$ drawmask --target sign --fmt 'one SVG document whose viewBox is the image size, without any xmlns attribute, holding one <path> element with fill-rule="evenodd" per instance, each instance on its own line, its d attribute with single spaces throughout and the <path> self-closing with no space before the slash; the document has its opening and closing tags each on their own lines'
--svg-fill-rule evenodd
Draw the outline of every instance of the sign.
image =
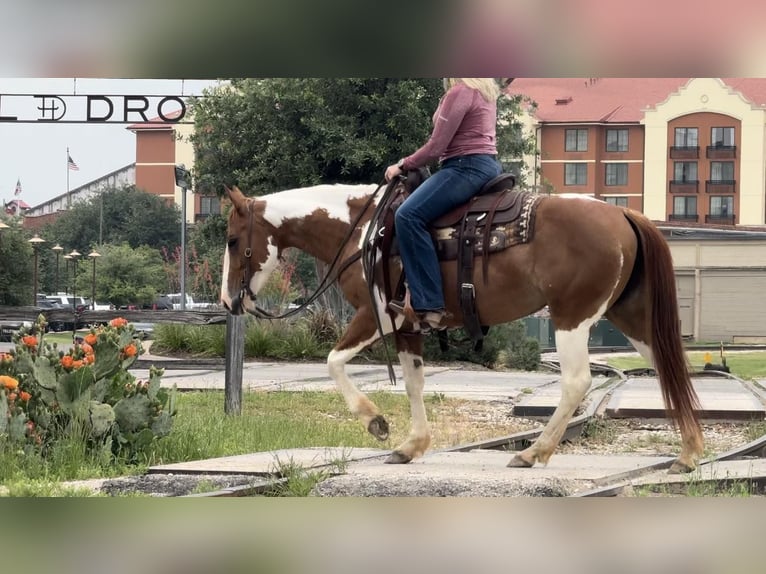
<svg viewBox="0 0 766 574">
<path fill-rule="evenodd" d="M 187 110 L 185 97 L 170 95 L 158 96 L 136 95 L 98 95 L 0 94 L 0 123 L 60 123 L 64 124 L 81 123 L 95 124 L 146 123 L 194 123 L 188 120 L 184 121 Z"/>
</svg>

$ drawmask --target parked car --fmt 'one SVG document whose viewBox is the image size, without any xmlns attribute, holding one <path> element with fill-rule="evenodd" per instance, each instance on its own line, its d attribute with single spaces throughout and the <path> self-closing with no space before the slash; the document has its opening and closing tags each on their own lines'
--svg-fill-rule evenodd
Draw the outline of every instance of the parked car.
<svg viewBox="0 0 766 574">
<path fill-rule="evenodd" d="M 186 293 L 186 310 L 205 309 L 210 308 L 212 304 L 205 302 L 195 302 L 190 294 Z M 171 301 L 173 308 L 177 310 L 181 308 L 182 297 L 181 293 L 167 294 L 167 298 Z"/>
<path fill-rule="evenodd" d="M 142 309 L 163 310 L 173 310 L 173 303 L 169 297 L 165 295 L 158 295 L 151 305 L 144 305 Z"/>
</svg>

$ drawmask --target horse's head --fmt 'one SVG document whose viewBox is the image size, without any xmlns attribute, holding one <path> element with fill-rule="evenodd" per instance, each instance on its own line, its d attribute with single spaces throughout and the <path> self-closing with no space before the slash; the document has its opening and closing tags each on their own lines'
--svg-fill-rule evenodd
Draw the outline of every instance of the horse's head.
<svg viewBox="0 0 766 574">
<path fill-rule="evenodd" d="M 235 316 L 247 312 L 256 313 L 256 295 L 278 264 L 279 252 L 272 234 L 273 229 L 263 218 L 265 202 L 245 197 L 243 193 L 236 186 L 232 189 L 226 188 L 226 193 L 232 204 L 227 227 L 227 244 L 224 254 L 221 294 L 221 304 Z"/>
</svg>

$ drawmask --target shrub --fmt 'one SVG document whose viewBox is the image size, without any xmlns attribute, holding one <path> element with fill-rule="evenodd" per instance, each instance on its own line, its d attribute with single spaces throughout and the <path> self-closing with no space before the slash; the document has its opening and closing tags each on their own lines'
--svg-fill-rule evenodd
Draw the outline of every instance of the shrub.
<svg viewBox="0 0 766 574">
<path fill-rule="evenodd" d="M 141 342 L 125 319 L 114 319 L 106 326 L 91 329 L 81 342 L 65 353 L 44 340 L 46 323 L 42 315 L 34 325 L 20 330 L 14 337 L 15 349 L 0 357 L 0 440 L 20 444 L 26 449 L 39 449 L 43 454 L 54 451 L 57 444 L 79 438 L 85 449 L 97 455 L 106 451 L 127 461 L 133 461 L 156 439 L 170 433 L 175 408 L 175 387 L 169 391 L 161 387 L 162 370 L 151 367 L 149 380 L 137 380 L 127 371 L 142 351 Z"/>
</svg>

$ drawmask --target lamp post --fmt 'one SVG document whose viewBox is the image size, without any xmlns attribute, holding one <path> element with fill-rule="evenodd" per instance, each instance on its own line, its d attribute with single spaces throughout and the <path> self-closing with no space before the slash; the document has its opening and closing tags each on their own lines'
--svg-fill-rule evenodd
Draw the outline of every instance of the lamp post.
<svg viewBox="0 0 766 574">
<path fill-rule="evenodd" d="M 101 256 L 95 249 L 87 256 L 92 259 L 92 280 L 91 303 L 91 309 L 95 310 L 96 283 L 96 259 Z"/>
<path fill-rule="evenodd" d="M 33 299 L 32 306 L 37 306 L 38 278 L 38 250 L 40 245 L 46 242 L 36 234 L 32 238 L 27 241 L 32 244 L 34 255 L 33 282 Z"/>
<path fill-rule="evenodd" d="M 70 268 L 71 256 L 69 254 L 62 256 L 65 260 L 66 266 L 66 273 L 65 294 L 68 295 L 69 293 L 69 283 L 70 279 L 69 272 Z"/>
<path fill-rule="evenodd" d="M 181 310 L 186 310 L 186 193 L 191 183 L 191 174 L 183 164 L 175 165 L 175 184 L 182 189 L 182 205 L 181 209 L 182 213 L 181 232 L 181 256 L 180 279 L 181 303 Z"/>
<path fill-rule="evenodd" d="M 58 294 L 59 286 L 59 260 L 60 254 L 64 248 L 57 243 L 54 247 L 50 248 L 56 253 L 56 263 L 55 286 L 54 284 L 55 290 L 54 294 Z"/>
<path fill-rule="evenodd" d="M 72 261 L 73 273 L 72 289 L 73 297 L 73 314 L 74 318 L 73 325 L 73 343 L 76 342 L 77 316 L 76 284 L 77 272 L 77 268 L 78 258 L 82 255 L 73 248 L 69 255 Z"/>
</svg>

